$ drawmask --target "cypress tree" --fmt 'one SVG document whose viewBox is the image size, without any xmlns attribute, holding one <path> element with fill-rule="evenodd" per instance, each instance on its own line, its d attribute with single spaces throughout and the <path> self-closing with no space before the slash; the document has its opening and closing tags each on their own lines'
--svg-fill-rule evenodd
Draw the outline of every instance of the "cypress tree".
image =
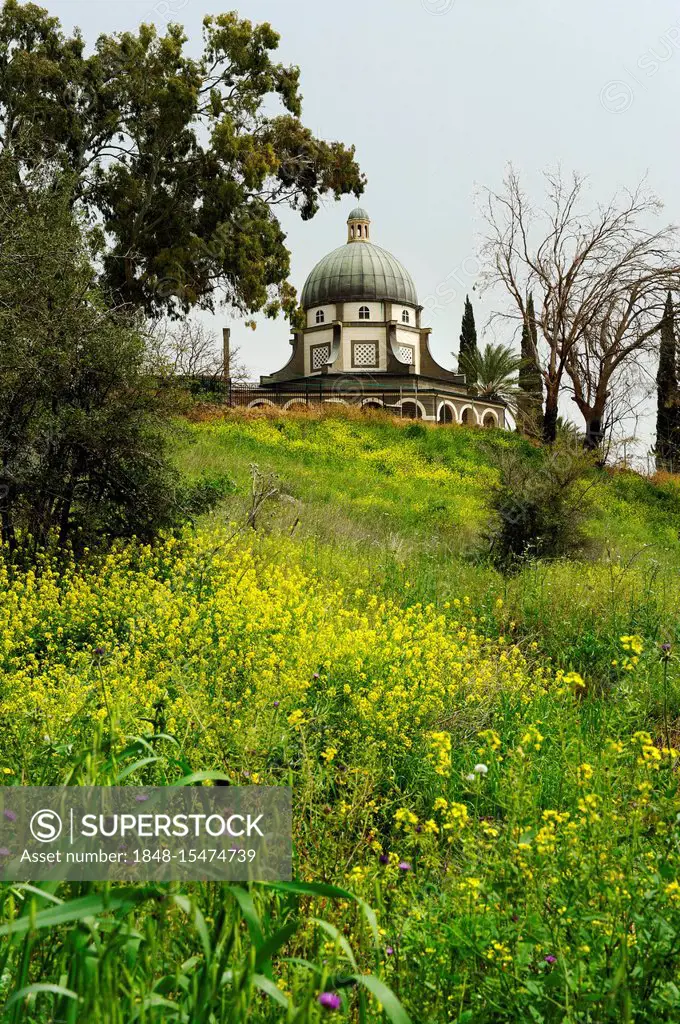
<svg viewBox="0 0 680 1024">
<path fill-rule="evenodd" d="M 462 319 L 458 360 L 458 373 L 466 373 L 462 367 L 466 362 L 466 357 L 474 358 L 478 355 L 477 336 L 473 308 L 469 296 L 466 296 L 464 312 Z M 468 363 L 467 378 L 467 385 L 473 385 L 477 384 L 476 375 L 470 372 L 470 367 Z"/>
<path fill-rule="evenodd" d="M 523 433 L 540 437 L 543 423 L 543 384 L 536 356 L 538 348 L 538 334 L 536 324 L 533 297 L 530 293 L 527 302 L 526 318 L 522 328 L 521 351 L 522 365 L 519 372 L 519 394 L 517 406 L 518 415 L 517 420 L 518 429 Z"/>
<path fill-rule="evenodd" d="M 680 396 L 678 387 L 677 358 L 673 301 L 669 290 L 659 330 L 660 335 L 659 364 L 657 376 L 657 426 L 655 450 L 657 469 L 680 470 Z"/>
</svg>

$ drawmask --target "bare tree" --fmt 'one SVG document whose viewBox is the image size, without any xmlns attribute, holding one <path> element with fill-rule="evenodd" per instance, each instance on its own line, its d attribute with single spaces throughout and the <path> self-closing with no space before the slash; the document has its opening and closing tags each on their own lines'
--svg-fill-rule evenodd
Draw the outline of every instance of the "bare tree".
<svg viewBox="0 0 680 1024">
<path fill-rule="evenodd" d="M 623 286 L 619 294 L 611 294 L 609 304 L 604 303 L 578 343 L 572 348 L 566 361 L 566 370 L 570 379 L 573 398 L 586 422 L 586 447 L 595 448 L 630 411 L 645 356 L 658 347 L 657 337 L 669 280 L 664 271 L 645 274 L 628 286 Z"/>
<path fill-rule="evenodd" d="M 148 336 L 148 349 L 150 357 L 155 366 L 174 376 L 219 378 L 224 374 L 223 351 L 214 332 L 199 321 L 192 320 L 176 321 L 165 320 L 150 324 Z M 239 358 L 239 349 L 231 349 L 229 375 L 233 383 L 247 383 L 248 371 Z"/>
<path fill-rule="evenodd" d="M 602 440 L 601 447 L 601 462 L 628 463 L 629 458 L 635 458 L 638 446 L 638 426 L 653 392 L 649 384 L 649 373 L 643 359 L 632 359 L 621 364 L 611 382 L 610 391 L 601 425 Z"/>
<path fill-rule="evenodd" d="M 666 290 L 678 284 L 677 234 L 670 226 L 653 233 L 644 226 L 647 219 L 660 213 L 661 203 L 641 186 L 634 191 L 617 193 L 609 203 L 584 211 L 586 181 L 575 173 L 567 183 L 559 172 L 545 174 L 547 201 L 545 209 L 534 211 L 523 191 L 517 174 L 511 167 L 499 194 L 486 189 L 484 208 L 487 231 L 483 249 L 485 287 L 502 285 L 511 297 L 511 310 L 496 314 L 522 325 L 528 321 L 527 298 L 533 293 L 536 304 L 532 348 L 546 391 L 543 438 L 551 444 L 555 439 L 560 395 L 568 378 L 575 400 L 586 422 L 587 444 L 599 445 L 607 403 L 620 368 L 650 345 L 659 322 Z"/>
</svg>

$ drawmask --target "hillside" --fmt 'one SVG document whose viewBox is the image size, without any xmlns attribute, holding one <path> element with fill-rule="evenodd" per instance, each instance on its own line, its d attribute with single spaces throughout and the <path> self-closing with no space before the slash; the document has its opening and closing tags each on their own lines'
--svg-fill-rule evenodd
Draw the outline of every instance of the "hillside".
<svg viewBox="0 0 680 1024">
<path fill-rule="evenodd" d="M 281 490 L 296 500 L 268 506 L 269 526 L 287 532 L 295 521 L 296 549 L 306 564 L 348 580 L 366 573 L 373 588 L 402 600 L 441 603 L 465 595 L 479 612 L 494 621 L 495 600 L 501 596 L 508 616 L 518 629 L 541 639 L 544 651 L 575 670 L 608 674 L 620 633 L 642 632 L 652 641 L 677 635 L 680 601 L 675 579 L 680 566 L 680 479 L 667 477 L 657 484 L 633 472 L 605 471 L 594 474 L 591 496 L 594 508 L 587 530 L 593 547 L 586 561 L 533 565 L 514 578 L 501 577 L 486 561 L 484 534 L 488 521 L 489 490 L 498 477 L 497 460 L 508 450 L 519 450 L 528 461 L 542 458 L 536 448 L 513 433 L 455 428 L 440 429 L 383 418 L 310 417 L 303 415 L 277 417 L 232 417 L 180 427 L 179 464 L 188 476 L 229 474 L 237 488 L 226 513 L 239 520 L 248 504 L 253 463 L 265 474 L 276 473 Z"/>
<path fill-rule="evenodd" d="M 97 887 L 74 885 L 46 895 L 2 886 L 3 912 L 17 932 L 4 950 L 20 984 L 47 983 L 77 994 L 91 1020 L 189 1020 L 314 1024 L 328 1017 L 369 1024 L 483 1024 L 541 1022 L 678 1021 L 680 1012 L 677 976 L 680 929 L 680 852 L 677 841 L 680 692 L 677 655 L 680 504 L 675 479 L 654 484 L 628 472 L 594 472 L 589 560 L 540 563 L 504 578 L 484 558 L 483 539 L 499 453 L 515 446 L 528 461 L 545 456 L 514 435 L 335 417 L 230 417 L 176 425 L 176 458 L 189 478 L 232 478 L 232 493 L 213 515 L 152 547 L 124 544 L 88 564 L 0 570 L 2 772 L 21 784 L 169 785 L 188 780 L 292 786 L 296 886 L 140 886 L 112 913 Z M 255 492 L 279 490 L 252 518 L 253 465 L 257 465 Z"/>
</svg>

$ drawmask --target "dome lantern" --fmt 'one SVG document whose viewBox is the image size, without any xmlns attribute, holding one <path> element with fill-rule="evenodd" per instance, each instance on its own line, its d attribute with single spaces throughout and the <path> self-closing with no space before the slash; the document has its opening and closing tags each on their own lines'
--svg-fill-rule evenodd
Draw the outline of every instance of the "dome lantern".
<svg viewBox="0 0 680 1024">
<path fill-rule="evenodd" d="M 370 218 L 366 210 L 361 207 L 356 207 L 349 215 L 347 222 L 348 228 L 348 243 L 370 240 Z"/>
</svg>

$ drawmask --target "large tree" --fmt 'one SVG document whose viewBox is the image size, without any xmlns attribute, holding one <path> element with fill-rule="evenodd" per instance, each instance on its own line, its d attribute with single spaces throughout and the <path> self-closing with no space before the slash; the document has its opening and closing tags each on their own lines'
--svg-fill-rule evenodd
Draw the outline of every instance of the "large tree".
<svg viewBox="0 0 680 1024">
<path fill-rule="evenodd" d="M 476 382 L 476 378 L 473 379 L 475 371 L 475 357 L 479 354 L 473 306 L 468 296 L 466 295 L 464 310 L 461 325 L 461 333 L 459 339 L 458 372 L 466 374 L 468 384 L 473 386 Z M 465 363 L 466 369 L 462 368 Z"/>
<path fill-rule="evenodd" d="M 502 193 L 487 192 L 486 218 L 489 229 L 484 249 L 486 284 L 503 286 L 510 298 L 510 310 L 502 313 L 522 325 L 528 322 L 527 296 L 537 294 L 536 337 L 528 331 L 525 338 L 531 359 L 540 367 L 546 397 L 543 424 L 543 438 L 552 444 L 556 436 L 560 398 L 567 382 L 586 422 L 587 444 L 596 445 L 601 437 L 602 424 L 614 381 L 626 366 L 651 346 L 667 288 L 678 283 L 677 233 L 669 226 L 653 232 L 646 226 L 649 219 L 660 212 L 660 202 L 642 189 L 618 194 L 608 204 L 591 209 L 585 207 L 585 180 L 576 174 L 567 182 L 558 174 L 546 174 L 547 202 L 545 210 L 533 211 L 514 170 L 509 171 Z"/>
<path fill-rule="evenodd" d="M 280 38 L 268 24 L 254 25 L 231 12 L 203 19 L 203 54 L 197 58 L 186 53 L 186 38 L 180 26 L 171 24 L 163 37 L 147 24 L 135 32 L 101 36 L 89 54 L 79 33 L 66 37 L 57 19 L 38 6 L 6 0 L 0 14 L 0 152 L 13 160 L 17 183 L 24 180 L 28 170 L 49 162 L 74 175 L 73 201 L 104 230 L 103 283 L 115 302 L 134 303 L 150 315 L 185 313 L 194 306 L 212 309 L 220 296 L 241 311 L 293 312 L 295 295 L 288 283 L 289 255 L 276 210 L 286 204 L 298 210 L 304 220 L 312 217 L 323 197 L 363 192 L 364 180 L 355 161 L 353 148 L 317 139 L 302 123 L 298 69 L 272 60 Z"/>
<path fill-rule="evenodd" d="M 0 447 L 0 540 L 11 548 L 33 551 L 55 541 L 61 546 L 70 541 L 76 549 L 101 542 L 104 537 L 131 535 L 150 539 L 159 528 L 172 525 L 191 511 L 191 501 L 185 502 L 169 453 L 164 422 L 172 405 L 166 401 L 165 382 L 149 372 L 143 322 L 127 309 L 113 309 L 96 286 L 97 237 L 86 230 L 72 208 L 70 182 L 33 173 L 30 190 L 16 184 L 13 165 L 0 156 Z"/>
<path fill-rule="evenodd" d="M 680 392 L 678 384 L 677 363 L 677 344 L 676 340 L 674 307 L 671 293 L 669 291 L 659 329 L 660 339 L 657 387 L 656 463 L 658 469 L 680 469 Z"/>
</svg>

